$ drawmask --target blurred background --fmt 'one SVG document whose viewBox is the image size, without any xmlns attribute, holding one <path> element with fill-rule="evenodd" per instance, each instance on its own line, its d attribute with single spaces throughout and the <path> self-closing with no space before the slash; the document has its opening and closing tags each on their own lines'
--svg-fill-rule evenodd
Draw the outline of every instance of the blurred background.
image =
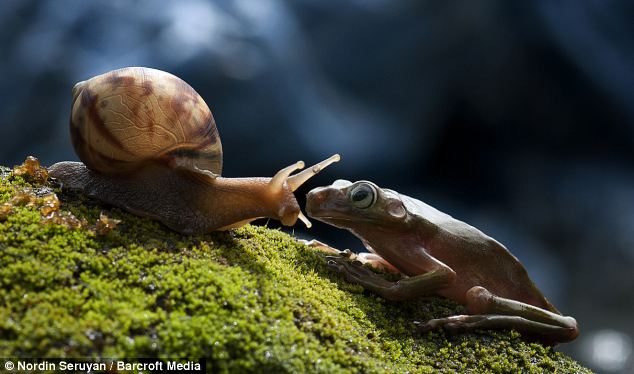
<svg viewBox="0 0 634 374">
<path fill-rule="evenodd" d="M 18 164 L 28 155 L 35 155 L 45 164 L 76 158 L 69 141 L 68 120 L 73 83 L 123 66 L 148 66 L 172 72 L 192 85 L 212 108 L 223 141 L 226 176 L 272 176 L 278 169 L 300 159 L 310 164 L 338 152 L 343 160 L 323 172 L 298 194 L 302 199 L 308 189 L 338 179 L 366 179 L 422 200 L 477 227 L 504 243 L 524 264 L 543 292 L 563 313 L 577 318 L 583 333 L 577 341 L 557 347 L 599 372 L 625 373 L 634 370 L 632 351 L 634 300 L 634 2 L 592 0 L 513 2 L 504 1 L 308 0 L 165 1 L 52 1 L 2 0 L 0 12 L 0 165 Z M 297 226 L 294 233 L 307 238 L 316 237 L 338 247 L 361 250 L 363 245 L 350 234 L 318 223 L 309 232 Z"/>
</svg>

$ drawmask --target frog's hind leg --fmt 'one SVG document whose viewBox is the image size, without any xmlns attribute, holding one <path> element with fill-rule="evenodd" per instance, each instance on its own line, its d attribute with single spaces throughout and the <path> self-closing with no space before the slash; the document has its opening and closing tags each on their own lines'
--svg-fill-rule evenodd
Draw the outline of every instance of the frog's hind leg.
<svg viewBox="0 0 634 374">
<path fill-rule="evenodd" d="M 484 288 L 477 286 L 470 289 L 466 295 L 466 305 L 470 315 L 461 315 L 431 320 L 421 326 L 421 331 L 428 331 L 437 327 L 441 327 L 451 331 L 465 331 L 477 329 L 513 329 L 536 337 L 540 340 L 555 343 L 572 341 L 578 336 L 579 332 L 576 320 L 571 317 L 557 314 L 529 304 L 510 299 L 504 298 L 494 295 Z"/>
</svg>

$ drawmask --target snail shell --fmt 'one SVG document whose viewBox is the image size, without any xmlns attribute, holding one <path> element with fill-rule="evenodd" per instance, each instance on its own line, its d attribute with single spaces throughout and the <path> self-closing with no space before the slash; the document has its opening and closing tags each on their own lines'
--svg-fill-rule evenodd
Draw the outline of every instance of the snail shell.
<svg viewBox="0 0 634 374">
<path fill-rule="evenodd" d="M 155 69 L 140 67 L 128 67 L 106 73 L 76 84 L 73 89 L 73 100 L 70 124 L 72 143 L 78 156 L 91 170 L 108 174 L 129 173 L 142 167 L 145 163 L 157 161 L 175 167 L 215 177 L 221 175 L 222 163 L 222 147 L 214 119 L 209 108 L 200 95 L 188 84 L 172 74 Z"/>
</svg>

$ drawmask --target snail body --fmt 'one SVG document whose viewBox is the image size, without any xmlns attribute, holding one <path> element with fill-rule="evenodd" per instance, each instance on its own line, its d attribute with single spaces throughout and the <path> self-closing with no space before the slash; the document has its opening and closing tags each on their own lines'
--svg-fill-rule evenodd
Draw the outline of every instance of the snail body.
<svg viewBox="0 0 634 374">
<path fill-rule="evenodd" d="M 158 220 L 175 231 L 186 234 L 195 234 L 238 227 L 258 218 L 268 217 L 280 220 L 285 225 L 293 225 L 298 218 L 310 225 L 301 211 L 293 193 L 299 186 L 326 166 L 340 159 L 335 155 L 295 175 L 290 175 L 305 165 L 300 161 L 281 170 L 273 178 L 222 178 L 222 148 L 217 128 L 210 109 L 196 91 L 178 77 L 159 70 L 137 67 L 131 67 L 112 71 L 76 84 L 73 89 L 73 101 L 70 122 L 71 141 L 77 154 L 82 162 L 60 162 L 49 167 L 49 174 L 60 181 L 65 189 L 77 190 L 101 201 L 121 208 L 138 215 Z"/>
</svg>

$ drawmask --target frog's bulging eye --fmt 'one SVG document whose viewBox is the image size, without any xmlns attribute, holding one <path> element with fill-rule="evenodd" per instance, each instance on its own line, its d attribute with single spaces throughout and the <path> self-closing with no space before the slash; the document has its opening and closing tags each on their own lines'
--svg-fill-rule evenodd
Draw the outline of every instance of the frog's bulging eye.
<svg viewBox="0 0 634 374">
<path fill-rule="evenodd" d="M 350 198 L 354 206 L 358 208 L 363 209 L 367 208 L 373 205 L 376 200 L 376 193 L 373 187 L 369 185 L 364 183 L 365 184 L 360 184 L 353 188 L 350 192 Z"/>
</svg>

